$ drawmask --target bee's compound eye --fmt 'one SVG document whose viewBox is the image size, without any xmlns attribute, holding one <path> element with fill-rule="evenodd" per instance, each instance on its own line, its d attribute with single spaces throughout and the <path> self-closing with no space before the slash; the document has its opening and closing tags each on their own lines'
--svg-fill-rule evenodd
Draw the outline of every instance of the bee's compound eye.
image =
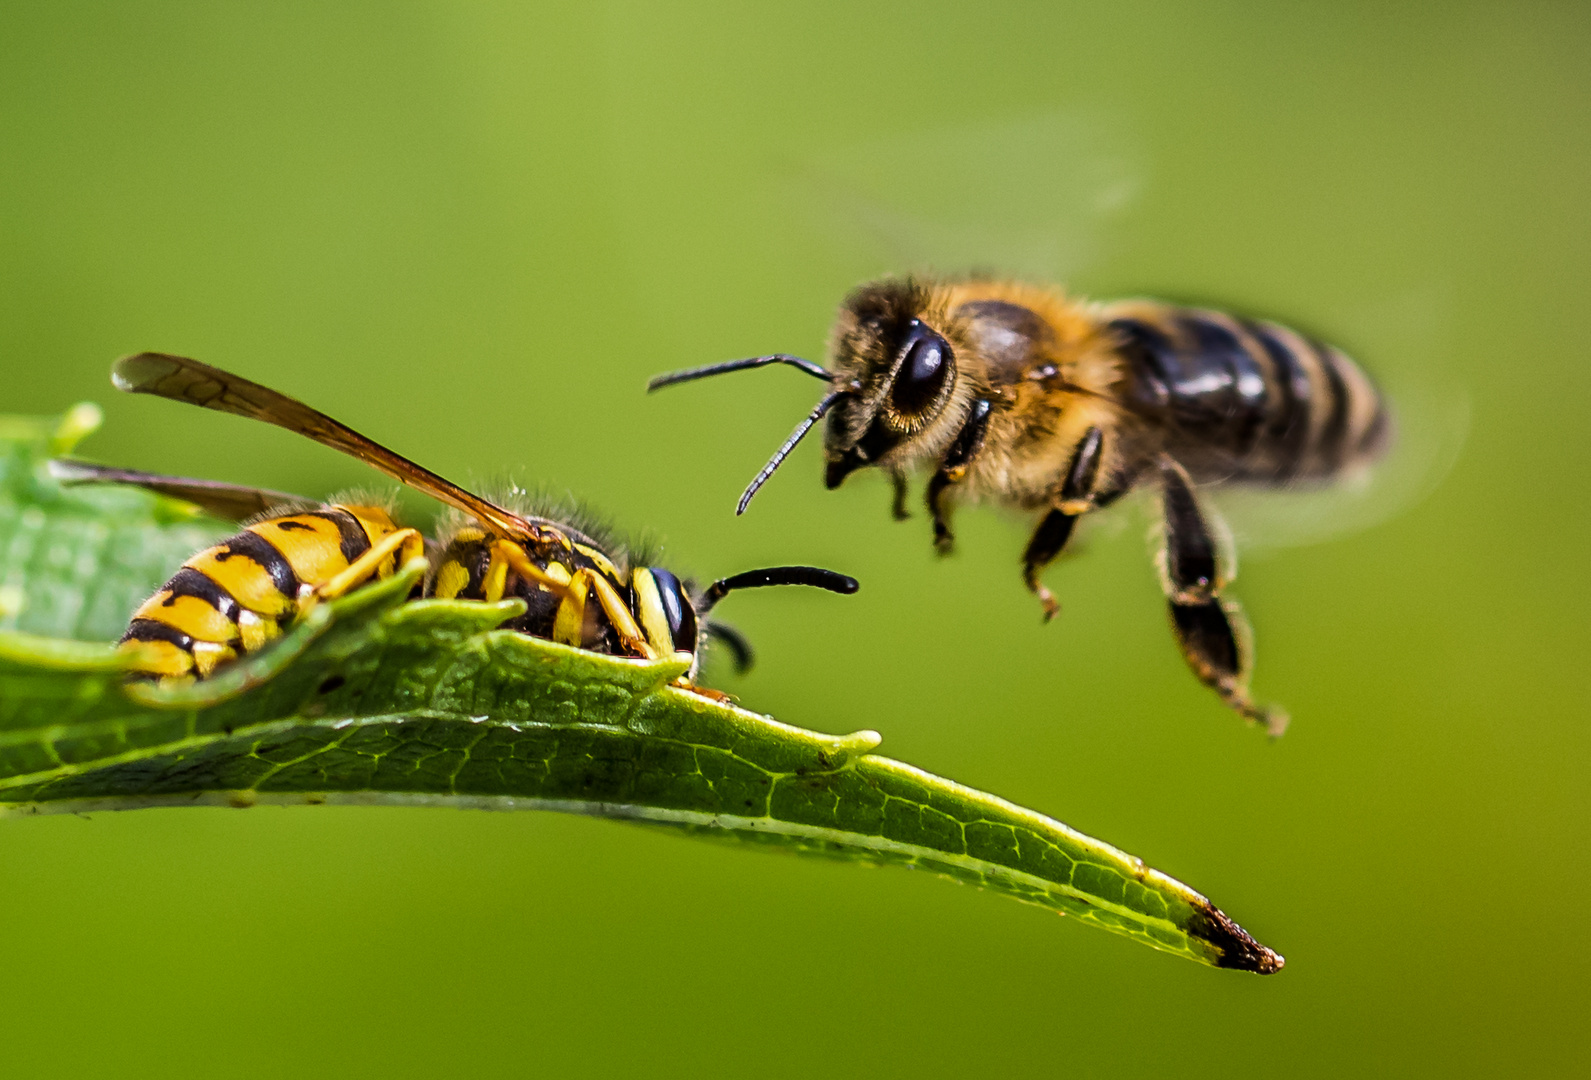
<svg viewBox="0 0 1591 1080">
<path fill-rule="evenodd" d="M 696 652 L 697 634 L 697 623 L 695 610 L 688 595 L 675 575 L 663 568 L 651 567 L 649 569 L 657 588 L 675 651 Z"/>
<path fill-rule="evenodd" d="M 891 402 L 897 411 L 909 415 L 920 413 L 930 405 L 940 393 L 951 366 L 951 353 L 949 345 L 942 337 L 918 322 L 909 333 L 905 346 L 905 354 L 892 390 Z"/>
</svg>

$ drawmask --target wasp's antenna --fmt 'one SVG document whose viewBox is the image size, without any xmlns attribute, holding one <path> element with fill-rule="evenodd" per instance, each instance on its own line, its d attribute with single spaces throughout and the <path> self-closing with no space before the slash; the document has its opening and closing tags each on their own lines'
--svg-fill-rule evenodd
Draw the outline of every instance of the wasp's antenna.
<svg viewBox="0 0 1591 1080">
<path fill-rule="evenodd" d="M 743 514 L 756 492 L 777 469 L 807 433 L 840 399 L 849 395 L 849 391 L 834 391 L 824 397 L 813 410 L 796 428 L 744 491 L 737 505 L 736 516 Z"/>
<path fill-rule="evenodd" d="M 698 614 L 709 612 L 727 593 L 740 589 L 770 586 L 793 585 L 812 586 L 847 595 L 857 592 L 860 585 L 854 578 L 825 569 L 807 566 L 784 566 L 747 571 L 715 582 L 693 603 Z"/>
<path fill-rule="evenodd" d="M 834 374 L 813 362 L 789 354 L 774 354 L 725 362 L 663 374 L 652 378 L 647 385 L 648 392 L 652 392 L 665 386 L 730 372 L 760 367 L 777 363 L 787 364 L 817 378 L 832 382 Z"/>
<path fill-rule="evenodd" d="M 732 656 L 736 674 L 743 675 L 749 673 L 754 665 L 755 653 L 749 642 L 740 632 L 725 624 L 710 620 L 705 623 L 704 628 L 708 637 L 725 645 Z"/>
</svg>

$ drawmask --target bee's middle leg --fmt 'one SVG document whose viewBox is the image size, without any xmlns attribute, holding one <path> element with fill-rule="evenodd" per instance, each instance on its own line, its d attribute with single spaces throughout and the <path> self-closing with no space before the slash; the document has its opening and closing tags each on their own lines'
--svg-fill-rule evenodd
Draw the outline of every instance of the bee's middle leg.
<svg viewBox="0 0 1591 1080">
<path fill-rule="evenodd" d="M 1061 552 L 1069 540 L 1078 517 L 1104 504 L 1120 492 L 1104 496 L 1095 491 L 1104 451 L 1103 431 L 1093 426 L 1076 445 L 1064 480 L 1058 493 L 1058 504 L 1046 514 L 1030 540 L 1023 557 L 1024 583 L 1041 601 L 1046 623 L 1059 612 L 1059 603 L 1039 579 L 1043 571 Z"/>
<path fill-rule="evenodd" d="M 1044 517 L 1028 543 L 1023 556 L 1023 580 L 1028 589 L 1038 597 L 1044 610 L 1044 621 L 1048 622 L 1058 613 L 1060 604 L 1040 579 L 1042 572 L 1063 550 L 1071 535 L 1078 515 L 1052 508 Z"/>
</svg>

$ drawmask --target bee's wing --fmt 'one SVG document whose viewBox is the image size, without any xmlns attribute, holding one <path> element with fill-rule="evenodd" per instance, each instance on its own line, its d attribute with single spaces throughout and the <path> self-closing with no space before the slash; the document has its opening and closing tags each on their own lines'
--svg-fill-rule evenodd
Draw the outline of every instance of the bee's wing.
<svg viewBox="0 0 1591 1080">
<path fill-rule="evenodd" d="M 1440 485 L 1461 452 L 1469 426 L 1470 400 L 1463 388 L 1405 378 L 1393 380 L 1387 396 L 1395 423 L 1393 443 L 1384 459 L 1331 483 L 1267 489 L 1218 484 L 1205 490 L 1229 525 L 1239 552 L 1250 554 L 1322 543 L 1365 531 L 1415 506 Z"/>
<path fill-rule="evenodd" d="M 216 481 L 170 476 L 129 469 L 123 469 L 72 459 L 53 459 L 47 464 L 52 477 L 65 486 L 88 484 L 117 484 L 134 486 L 193 503 L 210 515 L 221 520 L 240 521 L 259 515 L 277 506 L 309 504 L 314 501 L 286 493 Z"/>
<path fill-rule="evenodd" d="M 363 436 L 330 417 L 290 397 L 223 370 L 186 358 L 160 353 L 142 353 L 117 360 L 111 376 L 117 388 L 127 392 L 151 394 L 274 424 L 366 462 L 389 476 L 474 517 L 498 535 L 521 542 L 543 543 L 552 539 L 547 530 L 493 504 Z"/>
<path fill-rule="evenodd" d="M 1069 108 L 992 121 L 934 123 L 853 144 L 826 147 L 821 157 L 796 162 L 779 176 L 785 201 L 809 216 L 815 241 L 828 242 L 849 261 L 900 272 L 1010 276 L 1058 283 L 1090 264 L 1124 208 L 1136 197 L 1147 171 L 1140 148 L 1111 118 Z M 926 147 L 933 147 L 933 170 L 901 169 L 901 162 L 919 160 Z"/>
</svg>

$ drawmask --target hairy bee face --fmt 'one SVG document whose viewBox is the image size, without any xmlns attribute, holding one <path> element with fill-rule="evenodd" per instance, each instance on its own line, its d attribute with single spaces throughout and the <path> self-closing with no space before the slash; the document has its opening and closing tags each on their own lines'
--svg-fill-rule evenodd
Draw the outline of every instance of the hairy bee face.
<svg viewBox="0 0 1591 1080">
<path fill-rule="evenodd" d="M 833 341 L 835 386 L 844 392 L 829 413 L 825 439 L 826 485 L 834 489 L 854 470 L 903 456 L 895 452 L 927 429 L 945 411 L 956 387 L 956 357 L 951 342 L 930 324 L 929 293 L 911 282 L 890 281 L 864 287 L 848 298 Z"/>
</svg>

